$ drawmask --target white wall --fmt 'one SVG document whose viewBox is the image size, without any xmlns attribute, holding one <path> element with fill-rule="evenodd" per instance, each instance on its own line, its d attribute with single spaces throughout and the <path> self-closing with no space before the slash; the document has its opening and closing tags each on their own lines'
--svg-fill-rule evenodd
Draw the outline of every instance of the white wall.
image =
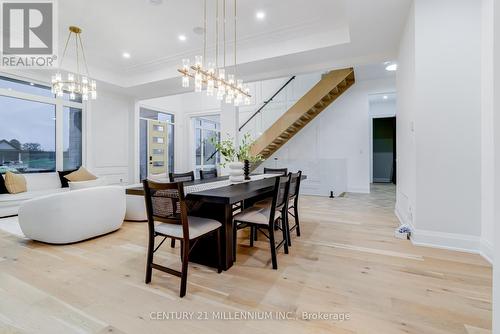
<svg viewBox="0 0 500 334">
<path fill-rule="evenodd" d="M 391 78 L 385 78 L 357 82 L 273 155 L 261 166 L 286 166 L 286 164 L 299 165 L 307 169 L 303 172 L 308 175 L 308 180 L 304 182 L 304 193 L 328 196 L 328 190 L 333 189 L 336 195 L 344 191 L 368 193 L 370 184 L 371 124 L 371 118 L 369 108 L 369 95 L 374 94 L 395 91 L 395 80 Z M 342 176 L 331 179 L 329 184 L 322 175 Z M 323 166 L 319 170 L 316 166 Z"/>
<path fill-rule="evenodd" d="M 494 228 L 494 247 L 493 286 L 493 329 L 492 333 L 500 333 L 500 241 L 500 229 L 497 224 L 500 220 L 500 129 L 500 113 L 498 112 L 500 107 L 500 4 L 495 0 L 491 5 L 491 10 L 494 14 L 492 39 L 493 37 L 493 57 L 494 61 L 493 66 L 493 94 L 494 98 L 493 103 L 493 109 L 495 110 L 493 123 L 494 131 L 494 169 L 495 171 L 493 180 L 489 180 L 494 184 L 494 222 L 496 226 Z"/>
<path fill-rule="evenodd" d="M 474 251 L 478 251 L 481 231 L 481 88 L 481 72 L 477 65 L 481 60 L 481 3 L 473 0 L 456 1 L 450 0 L 439 1 L 415 0 L 401 44 L 398 79 L 398 161 L 397 212 L 401 220 L 413 225 L 414 231 L 412 240 L 416 243 Z"/>
<path fill-rule="evenodd" d="M 374 118 L 379 118 L 392 117 L 396 115 L 397 105 L 396 99 L 378 101 L 370 101 L 369 106 L 369 112 L 371 117 Z M 377 97 L 381 94 L 376 94 Z"/>
<path fill-rule="evenodd" d="M 493 0 L 482 0 L 482 10 L 481 45 L 482 49 L 481 68 L 481 171 L 481 253 L 491 260 L 493 256 L 494 213 L 494 182 L 491 182 L 494 178 L 494 134 L 493 81 Z"/>
<path fill-rule="evenodd" d="M 396 206 L 395 211 L 401 222 L 407 224 L 412 225 L 416 215 L 416 173 L 415 140 L 414 126 L 415 120 L 415 29 L 415 9 L 413 3 L 409 12 L 408 19 L 400 44 L 398 63 L 398 70 L 396 76 L 398 97 L 397 102 L 398 115 L 397 120 L 397 131 L 396 135 L 397 141 L 397 163 L 398 167 L 397 174 L 396 201 Z"/>
<path fill-rule="evenodd" d="M 129 182 L 133 182 L 134 176 L 134 171 L 133 167 L 135 159 L 134 150 L 134 125 L 133 121 L 134 107 L 134 100 L 130 97 L 101 89 L 97 100 L 89 101 L 87 105 L 87 117 L 86 121 L 87 129 L 87 164 L 90 170 L 100 176 L 105 176 L 111 183 Z"/>
</svg>

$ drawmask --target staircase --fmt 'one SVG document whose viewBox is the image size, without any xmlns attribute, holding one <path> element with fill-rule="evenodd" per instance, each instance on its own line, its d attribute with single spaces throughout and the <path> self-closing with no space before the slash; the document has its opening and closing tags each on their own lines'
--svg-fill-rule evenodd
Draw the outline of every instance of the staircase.
<svg viewBox="0 0 500 334">
<path fill-rule="evenodd" d="M 349 88 L 354 84 L 355 80 L 353 67 L 346 69 L 334 70 L 324 75 L 320 81 L 291 107 L 258 138 L 253 145 L 251 151 L 253 155 L 259 154 L 266 160 L 311 121 Z"/>
</svg>

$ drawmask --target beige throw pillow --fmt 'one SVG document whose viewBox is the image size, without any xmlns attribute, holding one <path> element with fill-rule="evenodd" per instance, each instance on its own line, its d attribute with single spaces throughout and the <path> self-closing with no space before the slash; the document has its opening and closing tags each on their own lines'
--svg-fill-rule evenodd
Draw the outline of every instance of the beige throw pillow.
<svg viewBox="0 0 500 334">
<path fill-rule="evenodd" d="M 98 178 L 97 177 L 88 171 L 82 166 L 76 171 L 69 174 L 65 176 L 64 177 L 71 182 L 75 182 L 86 181 L 95 180 Z"/>
<path fill-rule="evenodd" d="M 9 193 L 14 194 L 25 192 L 27 191 L 27 187 L 26 180 L 24 176 L 20 174 L 16 174 L 9 171 L 7 171 L 5 175 L 5 185 Z"/>
</svg>

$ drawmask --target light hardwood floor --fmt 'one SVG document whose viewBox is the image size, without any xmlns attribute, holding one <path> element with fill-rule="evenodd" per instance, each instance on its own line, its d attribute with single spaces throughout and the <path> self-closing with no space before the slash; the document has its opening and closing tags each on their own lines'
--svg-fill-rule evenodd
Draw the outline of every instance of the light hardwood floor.
<svg viewBox="0 0 500 334">
<path fill-rule="evenodd" d="M 244 234 L 240 234 L 237 264 L 228 271 L 218 275 L 214 270 L 194 264 L 190 265 L 187 297 L 178 298 L 179 279 L 154 270 L 152 284 L 144 285 L 147 226 L 140 223 L 125 223 L 121 230 L 91 241 L 65 246 L 51 246 L 25 240 L 0 230 L 0 333 L 174 333 L 301 333 L 367 333 L 386 334 L 397 333 L 436 334 L 451 333 L 478 334 L 491 333 L 491 266 L 477 255 L 414 246 L 408 241 L 395 239 L 392 234 L 398 222 L 393 213 L 395 188 L 391 186 L 374 186 L 371 194 L 348 194 L 343 198 L 302 197 L 301 204 L 303 236 L 294 238 L 289 256 L 280 252 L 278 256 L 279 270 L 273 271 L 270 266 L 270 253 L 266 243 L 260 241 L 251 249 Z M 151 320 L 152 312 L 174 312 L 224 312 L 225 317 L 234 317 L 247 311 L 287 311 L 299 314 L 297 320 Z M 300 319 L 302 312 L 348 313 L 351 320 L 344 321 Z M 167 264 L 179 263 L 178 248 L 173 250 L 166 244 L 158 256 Z"/>
</svg>

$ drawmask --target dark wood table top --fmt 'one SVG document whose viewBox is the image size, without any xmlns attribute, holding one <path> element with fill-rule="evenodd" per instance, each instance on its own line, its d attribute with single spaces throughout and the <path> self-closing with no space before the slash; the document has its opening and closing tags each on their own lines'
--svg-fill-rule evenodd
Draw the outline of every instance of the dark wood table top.
<svg viewBox="0 0 500 334">
<path fill-rule="evenodd" d="M 185 197 L 190 200 L 197 200 L 207 202 L 225 204 L 232 204 L 268 193 L 272 191 L 275 183 L 275 177 L 269 177 L 264 179 L 254 180 L 243 183 L 237 183 L 212 189 L 211 189 L 188 193 Z M 196 180 L 192 182 L 185 182 L 184 185 L 187 186 L 220 181 L 228 179 L 227 175 L 226 177 L 220 177 L 204 180 Z M 126 194 L 144 196 L 144 191 L 142 187 L 126 188 Z M 302 175 L 302 180 L 308 178 L 304 175 Z"/>
</svg>

